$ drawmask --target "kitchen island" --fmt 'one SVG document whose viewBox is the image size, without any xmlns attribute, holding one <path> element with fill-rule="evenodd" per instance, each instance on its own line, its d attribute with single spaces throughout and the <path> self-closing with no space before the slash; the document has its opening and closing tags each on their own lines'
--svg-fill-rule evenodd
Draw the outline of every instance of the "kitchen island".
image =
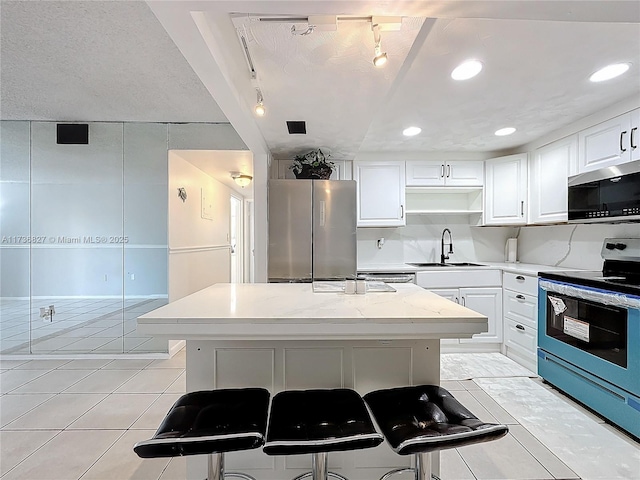
<svg viewBox="0 0 640 480">
<path fill-rule="evenodd" d="M 165 339 L 187 339 L 186 391 L 206 389 L 257 386 L 267 388 L 273 393 L 286 389 L 325 388 L 352 388 L 363 394 L 375 389 L 423 383 L 439 384 L 439 340 L 443 338 L 466 338 L 487 330 L 487 317 L 411 284 L 396 284 L 396 292 L 368 293 L 364 295 L 346 295 L 342 293 L 314 293 L 311 284 L 217 284 L 138 317 L 138 331 Z M 409 465 L 410 458 L 396 456 L 385 444 L 374 449 L 330 454 L 330 468 L 352 480 L 378 478 L 389 469 Z M 242 470 L 260 479 L 277 480 L 292 478 L 310 468 L 310 457 L 269 457 L 256 450 L 228 454 L 227 470 Z M 205 458 L 189 458 L 187 479 L 205 478 Z M 435 473 L 439 463 L 434 457 Z"/>
</svg>

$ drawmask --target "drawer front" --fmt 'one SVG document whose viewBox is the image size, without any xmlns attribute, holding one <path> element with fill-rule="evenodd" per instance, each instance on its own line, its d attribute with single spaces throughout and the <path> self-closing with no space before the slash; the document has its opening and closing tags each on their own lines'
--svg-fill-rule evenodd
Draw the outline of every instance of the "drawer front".
<svg viewBox="0 0 640 480">
<path fill-rule="evenodd" d="M 517 274 L 509 272 L 503 272 L 503 286 L 504 288 L 531 295 L 537 296 L 538 281 L 538 277 L 529 275 Z"/>
<path fill-rule="evenodd" d="M 532 328 L 537 329 L 537 296 L 534 296 L 517 292 L 510 290 L 504 289 L 503 304 L 503 309 L 504 315 L 518 320 Z"/>
<path fill-rule="evenodd" d="M 514 319 L 505 317 L 505 342 L 507 346 L 522 349 L 531 354 L 535 355 L 537 347 L 537 329 L 532 328 Z"/>
<path fill-rule="evenodd" d="M 488 270 L 484 269 L 468 270 L 453 268 L 448 271 L 441 271 L 450 268 L 443 266 L 441 270 L 418 271 L 416 275 L 416 283 L 420 286 L 428 289 L 472 287 L 501 287 L 500 270 Z"/>
</svg>

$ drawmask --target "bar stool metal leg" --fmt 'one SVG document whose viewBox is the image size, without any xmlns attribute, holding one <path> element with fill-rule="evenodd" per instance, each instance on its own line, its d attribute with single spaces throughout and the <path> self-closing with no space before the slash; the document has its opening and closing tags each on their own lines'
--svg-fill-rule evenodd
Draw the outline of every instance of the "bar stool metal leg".
<svg viewBox="0 0 640 480">
<path fill-rule="evenodd" d="M 206 480 L 222 480 L 226 478 L 233 477 L 241 478 L 245 480 L 256 480 L 255 478 L 247 474 L 239 472 L 224 472 L 224 453 L 208 454 L 208 475 Z"/>
<path fill-rule="evenodd" d="M 213 454 L 208 454 L 208 471 L 207 480 L 223 480 L 224 476 L 224 454 L 218 453 Z"/>
<path fill-rule="evenodd" d="M 416 463 L 416 480 L 431 480 L 431 462 L 430 453 L 419 453 L 415 455 Z"/>
<path fill-rule="evenodd" d="M 319 453 L 314 453 L 312 456 L 312 480 L 328 480 L 328 460 L 326 451 Z"/>
</svg>

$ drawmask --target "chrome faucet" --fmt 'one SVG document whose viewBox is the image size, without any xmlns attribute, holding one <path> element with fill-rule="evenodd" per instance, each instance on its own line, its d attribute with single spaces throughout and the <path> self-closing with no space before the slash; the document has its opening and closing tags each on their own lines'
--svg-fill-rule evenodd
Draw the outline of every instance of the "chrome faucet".
<svg viewBox="0 0 640 480">
<path fill-rule="evenodd" d="M 444 264 L 445 260 L 449 259 L 449 254 L 453 254 L 454 253 L 453 248 L 453 244 L 451 231 L 447 228 L 445 228 L 442 233 L 441 242 L 441 261 L 440 263 Z M 444 252 L 445 250 L 445 233 L 449 232 L 449 244 L 448 242 L 449 249 L 447 255 L 446 256 Z"/>
</svg>

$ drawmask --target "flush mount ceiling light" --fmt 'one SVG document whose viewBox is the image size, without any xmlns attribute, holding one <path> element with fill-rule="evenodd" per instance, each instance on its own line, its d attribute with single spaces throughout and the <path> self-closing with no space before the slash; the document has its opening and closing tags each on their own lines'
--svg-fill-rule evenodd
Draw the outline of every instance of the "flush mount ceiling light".
<svg viewBox="0 0 640 480">
<path fill-rule="evenodd" d="M 483 67 L 483 65 L 480 61 L 476 60 L 467 60 L 458 66 L 452 71 L 451 76 L 454 80 L 466 80 L 474 77 L 479 74 Z"/>
<path fill-rule="evenodd" d="M 256 87 L 257 97 L 257 102 L 254 108 L 256 115 L 260 116 L 264 116 L 266 112 L 266 110 L 264 106 L 264 103 L 262 93 L 260 89 Z"/>
<path fill-rule="evenodd" d="M 248 185 L 251 181 L 253 177 L 249 175 L 239 173 L 235 172 L 237 173 L 231 173 L 231 177 L 233 178 L 237 185 L 238 185 L 243 188 Z"/>
<path fill-rule="evenodd" d="M 512 127 L 507 127 L 505 128 L 500 129 L 496 131 L 495 130 L 495 135 L 498 136 L 505 136 L 513 134 L 516 130 L 516 128 Z"/>
<path fill-rule="evenodd" d="M 387 56 L 386 52 L 382 52 L 381 47 L 381 39 L 380 32 L 378 24 L 373 24 L 372 29 L 374 36 L 374 49 L 375 55 L 373 61 L 374 66 L 379 67 L 383 66 L 387 61 Z"/>
<path fill-rule="evenodd" d="M 419 127 L 412 126 L 403 130 L 403 135 L 408 136 L 414 136 L 420 133 L 421 132 L 421 128 Z"/>
<path fill-rule="evenodd" d="M 621 75 L 625 73 L 630 67 L 630 63 L 618 63 L 609 65 L 597 71 L 590 76 L 590 81 L 595 82 L 599 82 L 609 80 Z"/>
</svg>

